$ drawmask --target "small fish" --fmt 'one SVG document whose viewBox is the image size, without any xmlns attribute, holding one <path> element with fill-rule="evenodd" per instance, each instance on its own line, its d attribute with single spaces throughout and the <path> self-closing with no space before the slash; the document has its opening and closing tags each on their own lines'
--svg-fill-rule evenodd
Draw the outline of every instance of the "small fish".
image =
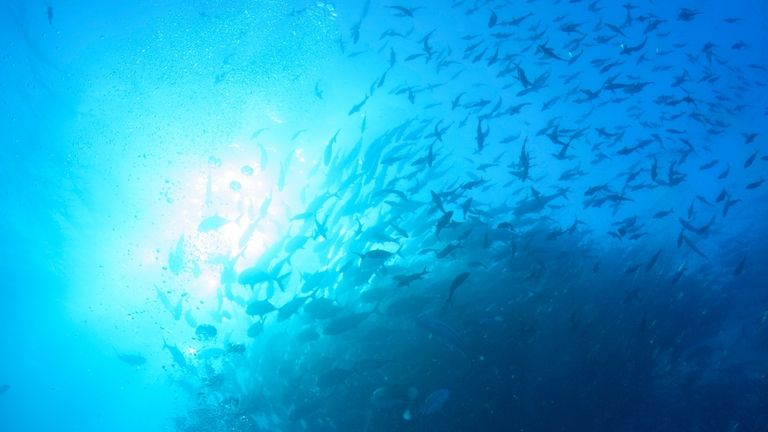
<svg viewBox="0 0 768 432">
<path fill-rule="evenodd" d="M 247 336 L 251 338 L 255 338 L 259 336 L 263 331 L 264 329 L 264 325 L 263 321 L 259 321 L 250 325 L 247 330 Z"/>
<path fill-rule="evenodd" d="M 683 274 L 684 274 L 686 269 L 685 264 L 681 264 L 678 268 L 676 272 L 673 276 L 670 282 L 671 282 L 672 285 L 676 284 L 681 278 Z"/>
<path fill-rule="evenodd" d="M 166 340 L 163 337 L 163 349 L 168 350 L 172 357 L 174 361 L 180 368 L 185 369 L 187 368 L 187 364 L 185 356 L 177 346 L 168 344 Z"/>
<path fill-rule="evenodd" d="M 727 191 L 725 189 L 721 189 L 723 190 L 717 196 L 715 201 L 718 203 L 722 202 L 728 195 Z"/>
<path fill-rule="evenodd" d="M 46 9 L 46 14 L 49 25 L 52 25 L 53 17 L 53 7 L 49 5 L 48 5 Z"/>
<path fill-rule="evenodd" d="M 744 257 L 738 264 L 734 270 L 733 275 L 736 276 L 740 276 L 743 272 L 745 265 L 746 261 L 746 257 Z"/>
<path fill-rule="evenodd" d="M 305 296 L 296 296 L 291 300 L 286 303 L 281 307 L 279 309 L 277 320 L 279 322 L 285 321 L 295 314 L 305 303 L 308 299 L 314 296 L 314 291 L 311 295 Z"/>
<path fill-rule="evenodd" d="M 401 17 L 409 17 L 414 18 L 414 12 L 420 9 L 423 9 L 423 7 L 415 7 L 409 8 L 402 6 L 396 5 L 391 6 L 386 6 L 386 8 L 394 10 L 398 12 L 394 16 Z"/>
<path fill-rule="evenodd" d="M 446 213 L 446 212 L 443 206 L 442 200 L 438 194 L 435 191 L 431 190 L 430 191 L 432 199 L 432 200 L 435 205 L 442 213 Z"/>
<path fill-rule="evenodd" d="M 393 256 L 397 254 L 397 252 L 392 252 L 387 250 L 381 249 L 372 249 L 362 254 L 358 253 L 356 254 L 362 259 L 366 259 L 378 261 L 384 261 L 389 259 Z"/>
<path fill-rule="evenodd" d="M 761 186 L 765 181 L 766 180 L 762 178 L 758 180 L 747 184 L 745 187 L 747 189 L 755 189 Z"/>
<path fill-rule="evenodd" d="M 730 171 L 730 164 L 725 170 L 718 175 L 718 179 L 723 180 L 721 179 L 725 179 L 728 175 Z"/>
<path fill-rule="evenodd" d="M 246 309 L 246 313 L 251 316 L 257 316 L 262 317 L 278 309 L 275 306 L 267 300 L 255 300 L 248 304 Z"/>
<path fill-rule="evenodd" d="M 451 221 L 451 219 L 453 215 L 453 211 L 448 211 L 443 214 L 438 221 L 436 225 L 436 235 L 438 238 L 440 233 Z"/>
<path fill-rule="evenodd" d="M 412 283 L 423 278 L 428 272 L 425 266 L 424 269 L 420 272 L 410 274 L 400 275 L 393 276 L 393 278 L 397 283 L 397 288 L 401 287 L 408 286 Z"/>
<path fill-rule="evenodd" d="M 646 264 L 645 269 L 646 272 L 650 271 L 653 268 L 662 252 L 662 249 L 659 249 L 653 256 L 650 261 Z"/>
<path fill-rule="evenodd" d="M 356 104 L 352 107 L 348 113 L 348 115 L 351 115 L 360 111 L 370 97 L 367 93 L 362 101 Z"/>
<path fill-rule="evenodd" d="M 483 131 L 482 124 L 482 119 L 478 118 L 477 126 L 476 131 L 476 138 L 477 148 L 476 153 L 480 153 L 483 149 L 487 138 L 490 133 L 490 126 L 486 127 L 485 131 Z"/>
<path fill-rule="evenodd" d="M 751 166 L 755 160 L 758 153 L 758 150 L 756 150 L 745 160 L 744 164 L 744 168 L 747 168 Z"/>
<path fill-rule="evenodd" d="M 204 219 L 198 226 L 198 231 L 203 233 L 217 230 L 221 228 L 227 224 L 231 222 L 231 221 L 222 217 L 217 214 L 215 214 Z"/>
<path fill-rule="evenodd" d="M 488 22 L 487 27 L 490 28 L 494 27 L 497 23 L 498 21 L 498 17 L 495 11 L 491 11 L 491 15 Z"/>
<path fill-rule="evenodd" d="M 0 385 L 0 395 L 4 394 L 5 393 L 10 389 L 10 385 L 6 384 L 2 385 Z"/>
<path fill-rule="evenodd" d="M 449 288 L 449 294 L 446 300 L 446 306 L 449 306 L 453 304 L 453 296 L 457 288 L 463 284 L 467 279 L 470 275 L 470 272 L 463 272 L 456 276 L 452 281 Z"/>
<path fill-rule="evenodd" d="M 202 341 L 207 341 L 212 339 L 216 337 L 218 332 L 216 328 L 212 325 L 206 324 L 202 324 L 197 326 L 195 334 L 198 339 Z"/>
<path fill-rule="evenodd" d="M 323 160 L 324 166 L 328 166 L 331 160 L 333 153 L 333 145 L 336 141 L 339 133 L 340 133 L 341 129 L 338 129 L 331 139 L 328 142 L 324 151 Z"/>
<path fill-rule="evenodd" d="M 451 391 L 447 389 L 437 389 L 430 393 L 426 398 L 421 408 L 420 413 L 422 415 L 429 415 L 434 414 L 441 411 L 450 398 L 451 394 Z"/>
<path fill-rule="evenodd" d="M 118 352 L 116 348 L 113 347 L 113 349 L 120 360 L 132 366 L 140 366 L 146 363 L 146 358 L 140 354 L 132 353 L 122 353 Z"/>
</svg>

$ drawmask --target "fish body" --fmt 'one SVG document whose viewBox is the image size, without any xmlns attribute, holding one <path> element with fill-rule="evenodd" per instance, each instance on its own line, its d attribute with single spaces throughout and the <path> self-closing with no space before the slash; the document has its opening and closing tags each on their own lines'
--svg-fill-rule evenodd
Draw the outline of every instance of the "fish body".
<svg viewBox="0 0 768 432">
<path fill-rule="evenodd" d="M 442 410 L 450 398 L 451 394 L 451 391 L 447 389 L 437 389 L 430 393 L 423 402 L 420 412 L 420 414 L 425 416 L 432 415 Z"/>
<path fill-rule="evenodd" d="M 450 222 L 453 215 L 453 211 L 448 211 L 443 214 L 438 221 L 436 225 L 436 236 L 440 237 L 439 236 L 440 232 L 446 227 L 447 227 Z"/>
<path fill-rule="evenodd" d="M 204 233 L 217 230 L 221 228 L 232 221 L 224 218 L 217 214 L 215 214 L 204 219 L 198 226 L 198 232 Z"/>
<path fill-rule="evenodd" d="M 255 300 L 249 303 L 246 309 L 246 313 L 251 316 L 257 316 L 262 317 L 278 309 L 271 303 L 267 300 Z"/>
<path fill-rule="evenodd" d="M 166 349 L 171 355 L 175 363 L 182 369 L 186 369 L 188 365 L 185 357 L 179 348 L 175 345 L 168 344 L 164 338 L 163 341 L 163 349 Z"/>
<path fill-rule="evenodd" d="M 135 367 L 140 366 L 146 364 L 147 360 L 143 355 L 136 353 L 121 353 L 116 350 L 118 349 L 113 348 L 118 358 L 125 363 Z"/>
<path fill-rule="evenodd" d="M 470 275 L 470 272 L 463 272 L 456 276 L 452 281 L 449 287 L 449 292 L 448 296 L 446 300 L 446 305 L 453 305 L 453 297 L 456 289 L 464 283 Z"/>
<path fill-rule="evenodd" d="M 424 269 L 420 272 L 410 274 L 402 275 L 397 275 L 392 278 L 397 282 L 397 287 L 401 287 L 408 286 L 412 283 L 423 278 L 428 272 L 424 266 Z"/>
<path fill-rule="evenodd" d="M 198 339 L 202 341 L 207 341 L 213 339 L 217 336 L 218 332 L 215 326 L 208 324 L 202 324 L 197 326 L 195 334 Z"/>
</svg>

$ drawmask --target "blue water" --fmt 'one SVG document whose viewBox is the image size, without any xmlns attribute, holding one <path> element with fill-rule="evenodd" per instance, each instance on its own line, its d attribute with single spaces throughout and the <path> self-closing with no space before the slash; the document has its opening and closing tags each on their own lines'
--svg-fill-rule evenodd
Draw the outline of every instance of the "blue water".
<svg viewBox="0 0 768 432">
<path fill-rule="evenodd" d="M 768 148 L 768 3 L 762 0 L 613 3 L 608 1 L 449 1 L 440 2 L 170 1 L 51 2 L 5 0 L 0 3 L 0 276 L 0 431 L 768 431 L 768 229 Z"/>
</svg>

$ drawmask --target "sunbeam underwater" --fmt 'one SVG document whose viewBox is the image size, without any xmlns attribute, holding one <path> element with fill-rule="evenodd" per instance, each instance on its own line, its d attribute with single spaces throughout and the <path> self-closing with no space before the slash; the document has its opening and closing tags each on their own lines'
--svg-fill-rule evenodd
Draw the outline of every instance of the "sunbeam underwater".
<svg viewBox="0 0 768 432">
<path fill-rule="evenodd" d="M 260 0 L 70 1 L 7 0 L 0 4 L 1 67 L 0 258 L 0 431 L 367 431 L 768 431 L 768 185 L 768 42 L 768 1 L 693 0 L 614 2 L 599 0 L 303 1 Z"/>
</svg>

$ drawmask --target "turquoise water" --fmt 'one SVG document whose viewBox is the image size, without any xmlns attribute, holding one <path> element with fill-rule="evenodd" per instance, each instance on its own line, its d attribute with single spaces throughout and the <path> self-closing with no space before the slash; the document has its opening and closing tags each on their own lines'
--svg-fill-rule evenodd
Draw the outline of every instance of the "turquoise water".
<svg viewBox="0 0 768 432">
<path fill-rule="evenodd" d="M 457 1 L 411 3 L 267 1 L 47 2 L 6 0 L 0 4 L 0 144 L 0 275 L 0 431 L 467 431 L 768 431 L 768 312 L 766 226 L 768 83 L 768 3 L 762 1 L 715 2 Z"/>
</svg>

